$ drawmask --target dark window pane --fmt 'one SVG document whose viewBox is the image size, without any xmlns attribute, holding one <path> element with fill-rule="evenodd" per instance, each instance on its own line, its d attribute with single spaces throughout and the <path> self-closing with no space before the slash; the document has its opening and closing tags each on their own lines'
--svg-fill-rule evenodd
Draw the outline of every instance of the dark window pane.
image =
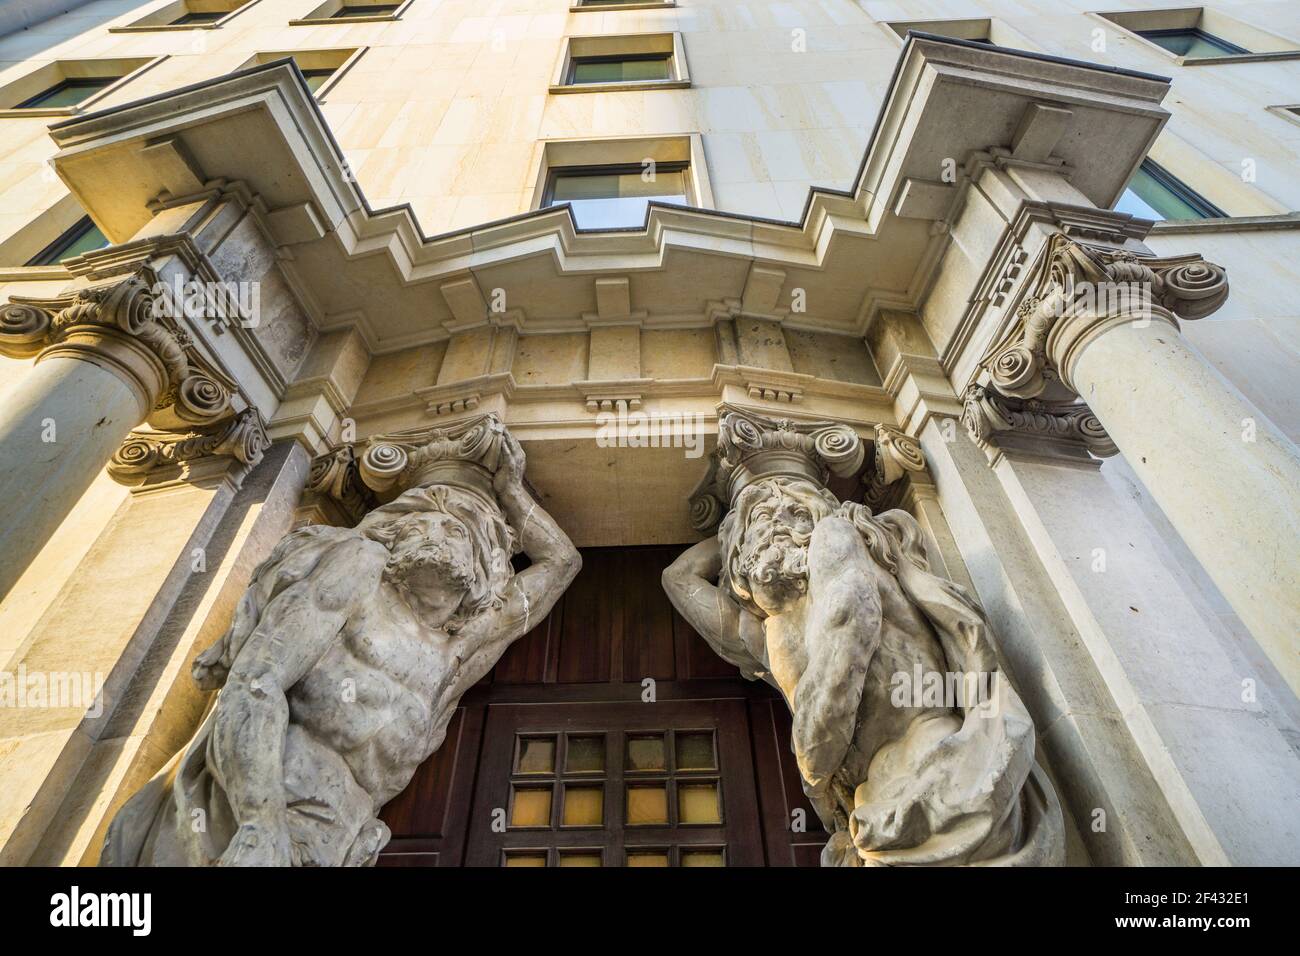
<svg viewBox="0 0 1300 956">
<path fill-rule="evenodd" d="M 1227 54 L 1238 54 L 1250 52 L 1243 48 L 1217 37 L 1195 28 L 1137 31 L 1139 35 L 1152 41 L 1175 55 L 1193 58 L 1221 56 Z"/>
<path fill-rule="evenodd" d="M 598 827 L 604 825 L 603 809 L 604 791 L 602 786 L 579 786 L 569 785 L 564 788 L 562 821 L 564 826 Z"/>
<path fill-rule="evenodd" d="M 669 867 L 667 850 L 627 850 L 627 867 Z"/>
<path fill-rule="evenodd" d="M 94 77 L 86 78 L 67 79 L 19 104 L 14 108 L 43 108 L 64 107 L 78 104 L 117 81 L 121 77 Z"/>
<path fill-rule="evenodd" d="M 587 229 L 639 226 L 645 219 L 646 206 L 650 200 L 684 205 L 688 204 L 684 169 L 659 169 L 640 171 L 560 173 L 555 178 L 548 205 L 570 202 L 578 227 Z"/>
<path fill-rule="evenodd" d="M 665 784 L 628 786 L 626 791 L 625 814 L 626 823 L 630 826 L 653 825 L 665 825 L 669 822 L 668 815 L 667 788 Z"/>
<path fill-rule="evenodd" d="M 66 231 L 53 243 L 26 264 L 30 265 L 53 265 L 63 260 L 109 245 L 107 238 L 88 216 L 83 218 Z"/>
<path fill-rule="evenodd" d="M 720 822 L 718 786 L 716 782 L 678 784 L 678 809 L 680 822 L 686 824 L 710 824 Z"/>
<path fill-rule="evenodd" d="M 626 743 L 626 752 L 625 769 L 632 771 L 654 771 L 666 769 L 666 761 L 663 735 L 644 735 L 642 736 L 628 736 Z"/>
<path fill-rule="evenodd" d="M 714 756 L 713 736 L 712 732 L 676 732 L 676 770 L 711 770 L 716 768 Z"/>
<path fill-rule="evenodd" d="M 357 5 L 345 6 L 331 15 L 331 18 L 340 19 L 345 18 L 387 15 L 393 13 L 397 8 L 399 4 L 370 4 L 368 5 Z"/>
<path fill-rule="evenodd" d="M 174 20 L 171 25 L 192 25 L 212 23 L 228 15 L 228 12 L 189 12 Z"/>
<path fill-rule="evenodd" d="M 302 71 L 308 87 L 313 93 L 317 91 L 335 71 L 332 69 L 313 69 Z"/>
<path fill-rule="evenodd" d="M 604 771 L 605 761 L 605 738 L 601 736 L 576 736 L 568 738 L 568 746 L 565 762 L 565 771 L 569 773 L 596 773 Z"/>
<path fill-rule="evenodd" d="M 1154 220 L 1179 219 L 1193 219 L 1224 216 L 1223 212 L 1149 160 L 1143 162 L 1115 206 L 1116 211 Z"/>
<path fill-rule="evenodd" d="M 545 867 L 547 854 L 543 852 L 513 852 L 506 855 L 504 866 L 509 867 Z"/>
<path fill-rule="evenodd" d="M 519 740 L 518 753 L 517 773 L 526 774 L 552 774 L 555 768 L 555 739 L 551 737 L 524 737 Z"/>
<path fill-rule="evenodd" d="M 623 58 L 595 57 L 574 59 L 571 72 L 571 84 L 580 84 L 664 80 L 671 79 L 671 55 L 665 54 L 650 56 L 631 56 Z"/>
<path fill-rule="evenodd" d="M 681 867 L 721 867 L 725 865 L 723 851 L 719 848 L 708 848 L 688 849 L 682 848 L 681 853 Z"/>
<path fill-rule="evenodd" d="M 552 792 L 551 788 L 521 787 L 514 790 L 509 826 L 514 827 L 549 827 L 551 818 Z"/>
<path fill-rule="evenodd" d="M 599 867 L 603 865 L 602 856 L 599 851 L 561 851 L 559 866 L 564 867 Z"/>
</svg>

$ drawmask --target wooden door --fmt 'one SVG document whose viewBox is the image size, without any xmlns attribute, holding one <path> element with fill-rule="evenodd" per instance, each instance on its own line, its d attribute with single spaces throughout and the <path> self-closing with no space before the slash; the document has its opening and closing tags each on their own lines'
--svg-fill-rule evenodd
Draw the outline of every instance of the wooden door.
<svg viewBox="0 0 1300 956">
<path fill-rule="evenodd" d="M 743 700 L 704 700 L 692 701 L 538 705 L 496 705 L 489 708 L 482 759 L 471 808 L 468 864 L 483 866 L 751 866 L 763 863 L 747 716 Z"/>
<path fill-rule="evenodd" d="M 672 608 L 660 584 L 661 571 L 683 550 L 684 545 L 583 550 L 584 569 L 547 618 L 508 649 L 491 673 L 462 699 L 440 750 L 422 765 L 404 792 L 381 812 L 394 836 L 378 862 L 385 866 L 534 865 L 659 865 L 815 865 L 827 837 L 802 792 L 790 745 L 790 719 L 783 699 L 765 683 L 745 681 L 734 667 L 721 660 Z M 714 768 L 687 766 L 678 756 L 679 740 L 688 752 L 703 754 L 705 732 L 712 734 Z M 655 744 L 639 743 L 630 762 L 628 740 L 662 740 L 663 767 L 635 765 Z M 593 812 L 600 805 L 600 825 L 565 824 L 564 813 Z M 718 821 L 699 820 L 715 783 Z M 662 806 L 666 822 L 646 822 L 647 813 Z M 629 822 L 628 788 L 634 789 L 636 821 Z M 516 808 L 533 825 L 510 825 Z M 596 753 L 603 753 L 601 770 L 593 769 Z M 548 805 L 533 790 L 550 792 Z"/>
</svg>

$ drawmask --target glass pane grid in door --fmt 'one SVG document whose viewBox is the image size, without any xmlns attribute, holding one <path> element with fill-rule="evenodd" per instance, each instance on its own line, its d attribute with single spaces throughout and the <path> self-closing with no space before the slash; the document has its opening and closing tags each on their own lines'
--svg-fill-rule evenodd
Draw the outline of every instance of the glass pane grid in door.
<svg viewBox="0 0 1300 956">
<path fill-rule="evenodd" d="M 606 735 L 596 733 L 570 734 L 556 732 L 544 734 L 521 734 L 516 737 L 510 784 L 510 803 L 507 813 L 507 828 L 511 830 L 600 829 L 606 823 Z M 512 862 L 512 851 L 507 853 L 506 865 L 537 865 L 529 862 Z M 561 861 L 559 865 L 592 865 L 587 863 Z"/>
<path fill-rule="evenodd" d="M 673 730 L 627 733 L 623 738 L 625 823 L 629 827 L 720 826 L 723 822 L 716 740 L 713 729 L 700 730 Z"/>
</svg>

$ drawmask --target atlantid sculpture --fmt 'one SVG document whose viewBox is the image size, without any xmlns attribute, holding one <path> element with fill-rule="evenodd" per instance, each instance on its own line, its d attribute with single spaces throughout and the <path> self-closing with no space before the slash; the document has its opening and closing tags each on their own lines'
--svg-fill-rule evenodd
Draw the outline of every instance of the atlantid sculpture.
<svg viewBox="0 0 1300 956">
<path fill-rule="evenodd" d="M 124 805 L 109 828 L 101 862 L 105 865 L 371 865 L 391 835 L 377 812 L 405 787 L 422 761 L 439 747 L 460 696 L 493 666 L 507 646 L 544 618 L 580 568 L 580 557 L 566 536 L 525 490 L 523 449 L 493 416 L 485 416 L 451 430 L 411 432 L 371 440 L 358 465 L 366 490 L 397 496 L 366 514 L 354 528 L 311 526 L 289 533 L 256 571 L 225 636 L 195 660 L 193 674 L 201 687 L 221 691 L 193 740 L 175 760 Z M 510 557 L 521 547 L 532 563 L 515 574 Z"/>
<path fill-rule="evenodd" d="M 840 501 L 825 487 L 830 473 L 852 476 L 865 459 L 863 443 L 848 426 L 771 420 L 724 408 L 711 469 L 691 500 L 696 528 L 719 531 L 689 549 L 663 575 L 672 603 L 715 650 L 751 679 L 764 678 L 782 692 L 793 714 L 792 745 L 805 790 L 831 836 L 822 854 L 822 865 L 1051 865 L 1063 862 L 1064 840 L 1060 806 L 1045 773 L 1035 764 L 1035 729 L 1021 701 L 1000 671 L 982 610 L 961 587 L 929 571 L 920 526 L 901 509 L 874 515 L 863 505 Z M 877 455 L 898 455 L 899 449 L 877 442 Z M 890 432 L 892 445 L 906 438 Z"/>
</svg>

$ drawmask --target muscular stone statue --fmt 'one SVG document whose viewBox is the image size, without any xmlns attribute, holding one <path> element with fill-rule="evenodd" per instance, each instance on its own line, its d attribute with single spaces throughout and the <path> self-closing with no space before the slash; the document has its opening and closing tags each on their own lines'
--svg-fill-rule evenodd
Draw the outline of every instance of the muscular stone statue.
<svg viewBox="0 0 1300 956">
<path fill-rule="evenodd" d="M 723 413 L 713 467 L 692 501 L 697 527 L 710 528 L 729 504 L 717 533 L 687 550 L 664 574 L 664 586 L 677 609 L 718 652 L 751 679 L 766 679 L 782 692 L 793 714 L 793 748 L 806 791 L 831 836 L 822 854 L 822 865 L 1051 865 L 1063 862 L 1064 844 L 1061 811 L 1052 787 L 1034 759 L 1034 727 L 1023 705 L 998 668 L 984 614 L 965 590 L 928 570 L 920 526 L 906 511 L 892 510 L 876 515 L 862 505 L 840 502 L 825 486 L 829 471 L 852 475 L 864 459 L 860 440 L 846 426 L 776 422 L 733 410 Z"/>
<path fill-rule="evenodd" d="M 373 442 L 361 461 L 361 475 L 371 489 L 401 494 L 365 515 L 355 528 L 310 526 L 287 535 L 255 573 L 226 635 L 194 661 L 193 675 L 203 689 L 221 689 L 214 706 L 188 747 L 124 806 L 110 826 L 101 860 L 103 865 L 372 865 L 390 834 L 376 815 L 441 743 L 459 697 L 491 668 L 508 645 L 545 617 L 580 568 L 580 557 L 568 539 L 523 487 L 523 450 L 494 417 L 485 417 L 453 431 L 403 433 L 402 440 Z M 510 559 L 520 545 L 533 563 L 514 574 Z"/>
</svg>

